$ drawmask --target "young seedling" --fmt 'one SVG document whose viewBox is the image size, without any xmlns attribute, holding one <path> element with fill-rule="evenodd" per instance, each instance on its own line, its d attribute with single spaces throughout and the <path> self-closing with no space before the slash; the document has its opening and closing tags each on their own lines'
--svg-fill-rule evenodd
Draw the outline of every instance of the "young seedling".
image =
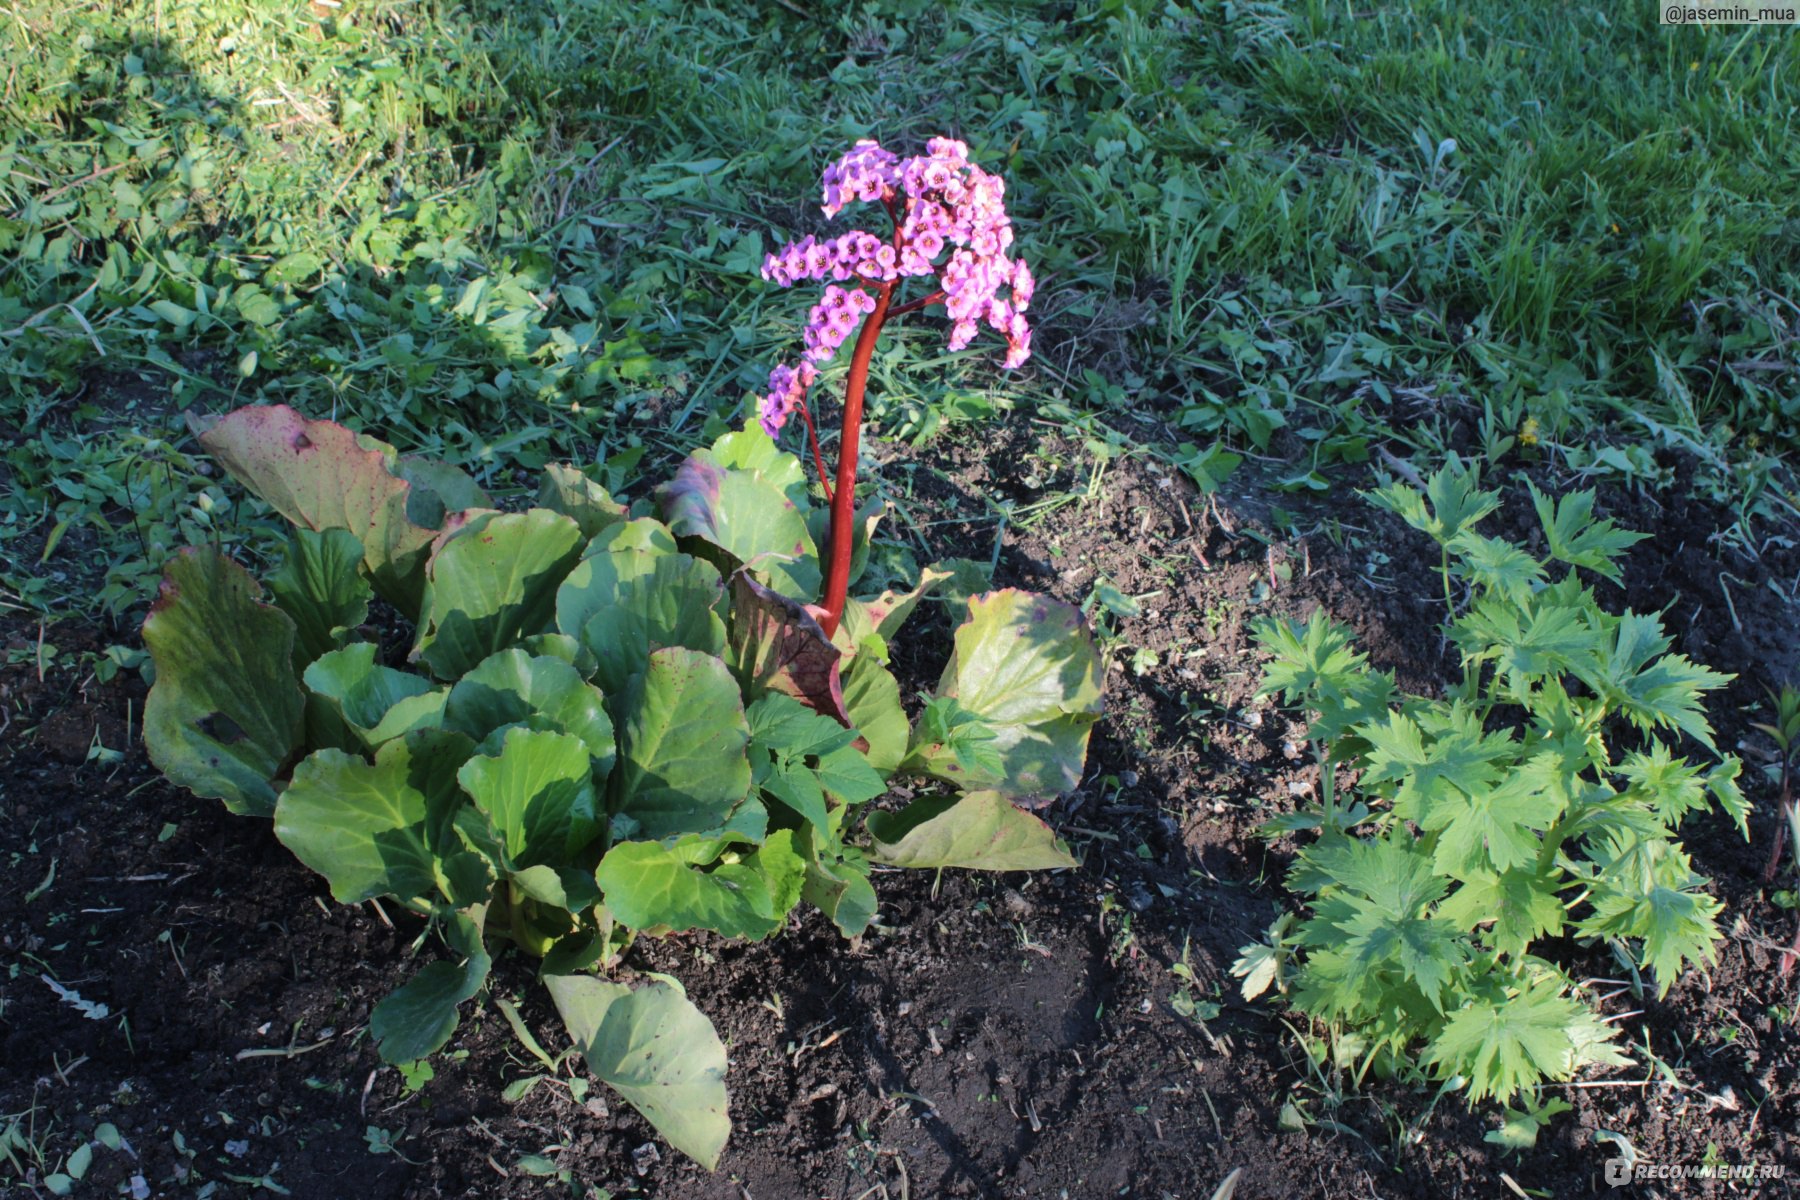
<svg viewBox="0 0 1800 1200">
<path fill-rule="evenodd" d="M 1685 966 L 1713 961 L 1721 909 L 1674 836 L 1686 815 L 1718 806 L 1747 828 L 1737 759 L 1697 765 L 1678 753 L 1686 740 L 1714 749 L 1703 696 L 1729 679 L 1676 653 L 1656 616 L 1605 611 L 1577 571 L 1617 580 L 1616 558 L 1639 537 L 1592 516 L 1593 493 L 1534 498 L 1551 561 L 1474 528 L 1500 501 L 1454 464 L 1433 476 L 1423 490 L 1395 483 L 1373 498 L 1441 545 L 1449 641 L 1461 654 L 1462 680 L 1444 699 L 1401 694 L 1391 676 L 1373 671 L 1347 631 L 1318 613 L 1303 626 L 1264 621 L 1257 637 L 1273 656 L 1262 687 L 1306 708 L 1321 759 L 1321 805 L 1270 821 L 1268 833 L 1306 836 L 1288 885 L 1311 898 L 1294 934 L 1246 948 L 1236 968 L 1249 996 L 1279 984 L 1297 1007 L 1330 1029 L 1338 1054 L 1354 1044 L 1362 1073 L 1372 1063 L 1466 1087 L 1468 1099 L 1509 1101 L 1547 1079 L 1565 1080 L 1586 1064 L 1622 1064 L 1613 1029 L 1580 997 L 1577 982 L 1544 953 L 1547 939 L 1570 936 L 1607 943 L 1636 980 L 1641 970 L 1664 996 Z M 1355 797 L 1336 783 L 1356 771 Z"/>
<path fill-rule="evenodd" d="M 1794 847 L 1792 855 L 1796 877 L 1800 879 L 1800 803 L 1796 802 L 1792 787 L 1795 758 L 1800 749 L 1800 689 L 1785 685 L 1778 694 L 1772 694 L 1776 707 L 1773 723 L 1757 723 L 1753 727 L 1766 734 L 1776 743 L 1779 756 L 1780 785 L 1775 836 L 1770 856 L 1762 874 L 1764 886 L 1773 884 L 1777 878 L 1783 851 L 1791 834 Z M 1780 976 L 1786 979 L 1800 959 L 1800 921 L 1797 922 L 1793 943 L 1783 954 L 1779 967 Z"/>
</svg>

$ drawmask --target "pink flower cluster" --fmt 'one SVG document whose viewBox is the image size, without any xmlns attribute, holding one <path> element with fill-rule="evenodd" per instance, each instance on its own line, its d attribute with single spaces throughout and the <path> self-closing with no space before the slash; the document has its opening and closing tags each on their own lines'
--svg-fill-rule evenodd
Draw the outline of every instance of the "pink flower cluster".
<svg viewBox="0 0 1800 1200">
<path fill-rule="evenodd" d="M 885 282 L 897 278 L 899 256 L 893 246 L 868 233 L 854 230 L 835 239 L 821 242 L 810 235 L 786 246 L 778 253 L 765 256 L 763 277 L 785 287 L 801 281 L 831 278 L 841 283 L 853 278 L 860 281 Z"/>
<path fill-rule="evenodd" d="M 827 167 L 823 177 L 824 215 L 833 216 L 854 200 L 876 202 L 891 198 L 898 173 L 898 157 L 870 139 L 862 139 L 835 163 Z"/>
<path fill-rule="evenodd" d="M 771 372 L 768 393 L 761 402 L 759 417 L 761 425 L 771 438 L 776 436 L 788 417 L 802 400 L 817 376 L 817 370 L 811 362 L 803 361 L 797 370 L 780 364 Z"/>
<path fill-rule="evenodd" d="M 949 347 L 959 351 L 971 343 L 983 321 L 1007 339 L 1006 368 L 1019 367 L 1030 357 L 1031 330 L 1025 316 L 1036 284 L 1025 262 L 1006 257 L 1015 237 L 1004 207 L 1004 181 L 969 162 L 967 144 L 949 138 L 932 138 L 925 154 L 902 160 L 870 139 L 861 141 L 823 173 L 823 212 L 831 217 L 855 200 L 893 205 L 903 195 L 905 203 L 891 242 L 859 230 L 823 242 L 810 235 L 764 258 L 763 277 L 785 287 L 804 281 L 834 280 L 808 318 L 805 359 L 799 370 L 777 366 L 759 410 L 763 426 L 774 435 L 817 377 L 815 365 L 828 362 L 863 315 L 875 310 L 875 298 L 861 286 L 837 287 L 841 283 L 890 285 L 903 278 L 937 275 L 952 326 Z"/>
</svg>

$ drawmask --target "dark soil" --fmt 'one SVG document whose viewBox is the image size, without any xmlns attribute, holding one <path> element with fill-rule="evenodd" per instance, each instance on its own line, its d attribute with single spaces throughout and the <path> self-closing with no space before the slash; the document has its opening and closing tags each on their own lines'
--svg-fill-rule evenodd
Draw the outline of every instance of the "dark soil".
<svg viewBox="0 0 1800 1200">
<path fill-rule="evenodd" d="M 0 623 L 0 900 L 0 1126 L 19 1116 L 20 1140 L 0 1143 L 0 1195 L 27 1195 L 104 1121 L 129 1148 L 99 1149 L 77 1195 L 371 1197 L 644 1196 L 764 1200 L 959 1197 L 1203 1199 L 1239 1167 L 1238 1197 L 1443 1197 L 1722 1194 L 1745 1186 L 1698 1182 L 1613 1192 L 1601 1179 L 1611 1131 L 1656 1163 L 1784 1163 L 1800 1179 L 1800 1030 L 1792 1021 L 1800 979 L 1775 970 L 1797 914 L 1775 907 L 1757 879 L 1775 828 L 1769 745 L 1748 723 L 1763 719 L 1764 687 L 1800 677 L 1799 616 L 1781 597 L 1800 573 L 1800 550 L 1771 543 L 1756 560 L 1717 536 L 1728 518 L 1698 501 L 1605 492 L 1602 513 L 1657 535 L 1633 551 L 1624 589 L 1604 588 L 1607 603 L 1665 612 L 1684 652 L 1739 677 L 1711 706 L 1721 745 L 1746 755 L 1752 843 L 1711 817 L 1683 832 L 1726 907 L 1729 932 L 1712 972 L 1689 972 L 1664 999 L 1611 999 L 1644 1066 L 1560 1092 L 1575 1106 L 1521 1156 L 1484 1142 L 1499 1114 L 1389 1082 L 1356 1089 L 1313 1066 L 1278 1005 L 1240 1000 L 1229 964 L 1289 903 L 1280 883 L 1293 846 L 1256 836 L 1260 823 L 1303 802 L 1316 781 L 1295 720 L 1255 696 L 1261 666 L 1249 629 L 1259 615 L 1301 616 L 1319 606 L 1355 627 L 1373 659 L 1412 691 L 1433 692 L 1447 675 L 1436 559 L 1419 538 L 1342 490 L 1277 529 L 1267 494 L 1239 480 L 1215 510 L 1159 468 L 1126 457 L 1110 463 L 1095 496 L 1006 527 L 997 579 L 1083 601 L 1101 578 L 1142 601 L 1142 615 L 1113 622 L 1109 705 L 1082 788 L 1046 813 L 1085 859 L 1082 870 L 1051 875 L 883 875 L 878 926 L 854 944 L 811 915 L 770 944 L 740 945 L 705 936 L 641 943 L 628 966 L 677 974 L 731 1047 L 734 1135 L 716 1175 L 667 1150 L 626 1106 L 546 1080 L 513 1102 L 501 1090 L 541 1070 L 491 1005 L 477 1005 L 417 1090 L 378 1060 L 364 1033 L 370 1006 L 409 975 L 420 923 L 408 914 L 337 906 L 262 823 L 160 783 L 137 738 L 145 687 L 132 675 L 102 687 L 76 662 L 111 638 L 71 625 L 45 631 L 62 653 L 39 679 L 35 625 Z M 989 556 L 997 530 L 982 495 L 1020 505 L 1087 487 L 1092 459 L 1022 421 L 885 465 L 936 555 Z M 503 958 L 492 983 L 554 1054 L 557 1022 L 526 964 Z M 1520 483 L 1487 528 L 1530 542 L 1535 523 Z M 931 611 L 910 632 L 934 665 L 945 648 L 946 616 Z M 1617 967 L 1574 945 L 1558 948 L 1580 973 L 1608 977 Z M 1800 1192 L 1793 1177 L 1758 1194 Z"/>
</svg>

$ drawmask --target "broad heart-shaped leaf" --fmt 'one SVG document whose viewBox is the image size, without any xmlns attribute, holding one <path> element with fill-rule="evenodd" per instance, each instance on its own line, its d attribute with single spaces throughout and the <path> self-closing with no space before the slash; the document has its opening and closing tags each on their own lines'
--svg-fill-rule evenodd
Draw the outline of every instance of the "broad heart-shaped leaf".
<svg viewBox="0 0 1800 1200">
<path fill-rule="evenodd" d="M 408 616 L 418 613 L 423 584 L 422 567 L 434 527 L 419 524 L 408 516 L 412 485 L 395 472 L 396 456 L 391 447 L 330 421 L 307 419 L 285 405 L 243 407 L 212 423 L 189 417 L 202 445 L 233 477 L 295 524 L 313 530 L 346 529 L 358 539 L 375 589 Z"/>
<path fill-rule="evenodd" d="M 612 498 L 605 489 L 572 465 L 548 464 L 540 486 L 537 501 L 538 506 L 569 516 L 576 521 L 584 537 L 591 539 L 607 527 L 626 520 L 626 509 Z"/>
<path fill-rule="evenodd" d="M 594 761 L 593 772 L 600 781 L 609 775 L 616 758 L 615 732 L 604 707 L 602 692 L 586 682 L 569 662 L 545 655 L 533 656 L 516 647 L 491 656 L 451 687 L 444 711 L 445 727 L 462 732 L 479 741 L 507 725 L 523 724 L 532 729 L 546 729 L 575 735 L 584 742 Z"/>
<path fill-rule="evenodd" d="M 167 563 L 156 600 L 143 625 L 143 637 L 158 671 L 144 711 L 144 737 L 152 761 L 169 779 L 201 796 L 221 799 L 231 811 L 266 816 L 274 810 L 276 793 L 272 783 L 301 745 L 305 699 L 293 672 L 294 621 L 279 609 L 262 602 L 262 590 L 245 570 L 211 547 L 184 550 Z"/>
<path fill-rule="evenodd" d="M 456 913 L 445 927 L 445 936 L 462 957 L 462 962 L 438 961 L 427 965 L 414 978 L 376 1005 L 370 1016 L 369 1027 L 383 1061 L 395 1064 L 413 1062 L 428 1057 L 446 1044 L 458 1025 L 458 1007 L 477 993 L 487 979 L 492 961 L 482 942 L 486 903 Z"/>
<path fill-rule="evenodd" d="M 671 1145 L 709 1169 L 715 1168 L 731 1129 L 725 1080 L 727 1054 L 712 1025 L 674 980 L 663 977 L 633 988 L 583 975 L 552 975 L 545 981 L 572 1040 L 595 1075 L 634 1106 Z"/>
<path fill-rule="evenodd" d="M 875 840 L 875 856 L 880 862 L 903 867 L 927 868 L 956 867 L 985 870 L 1037 870 L 1075 866 L 1076 862 L 1042 820 L 1016 807 L 1005 795 L 995 791 L 979 791 L 960 796 L 928 797 L 915 801 L 899 813 L 871 812 L 866 825 Z"/>
<path fill-rule="evenodd" d="M 751 774 L 746 750 L 749 734 L 739 690 L 726 665 L 716 657 L 680 647 L 653 651 L 647 671 L 633 678 L 620 707 L 620 764 L 613 777 L 613 811 L 636 820 L 645 837 L 657 839 L 692 832 L 709 832 L 722 826 L 750 788 Z"/>
<path fill-rule="evenodd" d="M 992 788 L 1014 796 L 1058 794 L 1074 788 L 1080 780 L 1089 734 L 1101 708 L 1101 662 L 1082 614 L 1074 607 L 1040 595 L 1009 589 L 971 598 L 969 619 L 956 631 L 954 651 L 940 681 L 938 694 L 956 699 L 963 708 L 982 718 L 995 734 L 991 747 L 998 753 L 1003 770 L 977 773 L 969 771 L 946 746 L 914 746 L 914 757 L 922 769 L 970 788 Z"/>
<path fill-rule="evenodd" d="M 526 637 L 550 630 L 556 590 L 578 559 L 583 540 L 575 520 L 542 508 L 526 512 L 496 514 L 472 521 L 443 543 L 429 561 L 419 639 L 414 652 L 440 679 L 457 679 L 490 655 Z"/>
<path fill-rule="evenodd" d="M 777 452 L 759 428 L 723 436 L 710 451 L 698 451 L 683 463 L 673 480 L 658 490 L 659 503 L 676 536 L 698 539 L 726 553 L 720 564 L 723 572 L 745 564 L 764 577 L 775 590 L 793 597 L 817 596 L 822 581 L 815 543 L 808 529 L 804 471 L 794 457 Z"/>
<path fill-rule="evenodd" d="M 366 619 L 372 591 L 360 571 L 364 550 L 355 536 L 343 528 L 317 531 L 296 526 L 290 533 L 286 556 L 281 566 L 269 576 L 268 585 L 276 604 L 292 618 L 297 629 L 293 657 L 297 672 L 322 655 L 343 645 L 345 631 L 359 625 Z"/>
<path fill-rule="evenodd" d="M 851 723 L 845 704 L 840 677 L 841 653 L 805 606 L 758 583 L 745 568 L 731 576 L 732 605 L 729 638 L 736 672 L 744 694 L 753 700 L 772 691 L 782 693 L 847 726 Z"/>
<path fill-rule="evenodd" d="M 612 916 L 630 929 L 666 928 L 678 932 L 702 927 L 729 937 L 760 939 L 778 932 L 800 895 L 806 865 L 795 850 L 793 830 L 780 830 L 770 835 L 760 848 L 741 856 L 721 839 L 692 834 L 669 842 L 629 841 L 613 845 L 601 862 L 595 875 Z"/>
<path fill-rule="evenodd" d="M 868 745 L 865 756 L 869 764 L 884 775 L 892 774 L 905 758 L 911 733 L 910 723 L 902 706 L 898 682 L 890 671 L 872 656 L 865 653 L 853 658 L 842 674 L 843 698 L 851 722 Z"/>
<path fill-rule="evenodd" d="M 716 656 L 725 648 L 725 627 L 715 610 L 724 590 L 716 567 L 685 554 L 657 549 L 618 549 L 590 553 L 576 564 L 555 595 L 556 623 L 563 632 L 577 637 L 597 660 L 596 680 L 610 696 L 623 692 L 630 678 L 646 669 L 651 650 L 679 645 Z M 629 527 L 613 526 L 622 542 Z"/>
<path fill-rule="evenodd" d="M 440 722 L 448 689 L 436 688 L 424 677 L 375 663 L 377 648 L 373 643 L 359 642 L 323 655 L 306 669 L 303 679 L 310 692 L 329 701 L 366 746 L 373 748 L 414 729 L 436 727 Z"/>
<path fill-rule="evenodd" d="M 427 893 L 437 881 L 436 856 L 451 847 L 433 836 L 433 831 L 446 832 L 455 809 L 465 802 L 455 774 L 474 749 L 468 739 L 458 734 L 420 730 L 382 746 L 373 765 L 362 757 L 328 749 L 318 751 L 297 765 L 292 782 L 276 802 L 274 833 L 302 862 L 328 879 L 334 899 L 349 905 L 386 894 L 407 900 Z"/>
<path fill-rule="evenodd" d="M 459 781 L 498 838 L 504 859 L 501 864 L 508 872 L 539 864 L 560 865 L 595 840 L 601 829 L 588 746 L 575 735 L 515 727 L 507 731 L 499 755 L 470 758 L 458 771 Z"/>
</svg>

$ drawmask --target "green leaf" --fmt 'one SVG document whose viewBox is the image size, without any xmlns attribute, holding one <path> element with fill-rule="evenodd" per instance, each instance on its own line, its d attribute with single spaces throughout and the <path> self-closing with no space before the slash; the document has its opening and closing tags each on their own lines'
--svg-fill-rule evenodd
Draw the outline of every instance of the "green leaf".
<svg viewBox="0 0 1800 1200">
<path fill-rule="evenodd" d="M 634 989 L 586 976 L 550 976 L 545 981 L 574 1043 L 592 1072 L 640 1112 L 670 1144 L 710 1170 L 715 1167 L 730 1132 L 725 1076 L 728 1057 L 711 1024 L 673 980 L 662 978 Z"/>
<path fill-rule="evenodd" d="M 901 702 L 898 682 L 886 667 L 865 653 L 853 658 L 841 675 L 844 704 L 852 724 L 868 744 L 866 759 L 875 770 L 885 775 L 892 774 L 905 758 L 911 735 L 911 728 Z"/>
<path fill-rule="evenodd" d="M 1573 566 L 1588 569 L 1616 583 L 1622 580 L 1614 560 L 1627 549 L 1650 535 L 1621 529 L 1610 518 L 1596 521 L 1591 517 L 1596 495 L 1592 490 L 1573 493 L 1555 501 L 1540 491 L 1534 482 L 1527 480 L 1537 514 L 1543 527 L 1552 557 Z"/>
<path fill-rule="evenodd" d="M 1648 882 L 1623 878 L 1624 872 L 1606 872 L 1594 885 L 1591 914 L 1577 925 L 1583 935 L 1642 939 L 1640 962 L 1655 971 L 1659 998 L 1665 996 L 1686 965 L 1714 963 L 1721 934 L 1716 921 L 1724 906 L 1715 898 L 1695 890 L 1703 881 L 1685 869 L 1686 857 L 1670 849 L 1666 852 L 1681 862 L 1681 874 Z"/>
<path fill-rule="evenodd" d="M 741 855 L 720 839 L 693 835 L 663 843 L 639 841 L 623 842 L 610 848 L 595 874 L 610 912 L 619 922 L 632 929 L 668 928 L 677 932 L 703 927 L 729 937 L 766 938 L 779 930 L 800 895 L 806 865 L 794 849 L 794 832 L 784 829 L 771 834 L 760 848 Z"/>
<path fill-rule="evenodd" d="M 626 509 L 611 498 L 605 488 L 591 479 L 573 465 L 547 464 L 537 499 L 537 506 L 569 516 L 576 521 L 584 538 L 591 539 L 608 527 L 626 520 Z"/>
<path fill-rule="evenodd" d="M 588 747 L 578 736 L 514 727 L 506 732 L 500 754 L 470 758 L 459 770 L 458 779 L 497 835 L 505 857 L 502 865 L 509 871 L 542 863 L 560 865 L 595 840 L 601 830 Z"/>
<path fill-rule="evenodd" d="M 1501 1127 L 1484 1134 L 1484 1141 L 1511 1150 L 1521 1152 L 1535 1147 L 1539 1132 L 1556 1116 L 1572 1111 L 1572 1105 L 1559 1098 L 1551 1098 L 1540 1105 L 1531 1094 L 1527 1093 L 1525 1110 L 1505 1109 Z"/>
<path fill-rule="evenodd" d="M 776 451 L 759 429 L 722 437 L 711 452 L 699 451 L 684 462 L 673 480 L 658 490 L 658 498 L 670 528 L 677 536 L 697 539 L 725 553 L 719 563 L 723 574 L 746 565 L 763 577 L 774 590 L 791 597 L 816 597 L 822 583 L 816 547 L 807 527 L 804 473 L 797 460 Z"/>
<path fill-rule="evenodd" d="M 201 796 L 221 799 L 231 811 L 259 815 L 272 814 L 277 796 L 272 784 L 302 744 L 304 700 L 292 667 L 295 624 L 284 612 L 262 601 L 262 591 L 248 573 L 213 548 L 183 550 L 167 563 L 156 601 L 144 623 L 143 636 L 158 673 L 144 711 L 144 737 L 152 761 L 173 782 Z"/>
<path fill-rule="evenodd" d="M 449 690 L 435 687 L 424 677 L 376 664 L 377 645 L 360 641 L 322 656 L 306 669 L 303 679 L 310 692 L 332 703 L 342 718 L 371 749 L 415 729 L 438 727 Z"/>
<path fill-rule="evenodd" d="M 1665 653 L 1671 644 L 1657 618 L 1626 611 L 1609 632 L 1603 632 L 1590 643 L 1591 651 L 1573 664 L 1572 671 L 1608 705 L 1641 729 L 1678 727 L 1710 749 L 1714 749 L 1712 731 L 1703 709 L 1704 693 L 1722 686 L 1736 678 L 1693 663 L 1684 656 Z"/>
<path fill-rule="evenodd" d="M 458 679 L 494 652 L 510 647 L 520 639 L 550 630 L 557 590 L 579 558 L 583 538 L 573 519 L 541 508 L 522 513 L 488 514 L 469 522 L 441 544 L 428 564 L 420 633 L 414 652 L 440 679 Z"/>
<path fill-rule="evenodd" d="M 407 516 L 416 523 L 433 530 L 442 528 L 448 515 L 469 510 L 493 508 L 493 501 L 466 472 L 455 466 L 419 455 L 405 455 L 393 464 L 394 473 L 413 485 L 408 497 Z"/>
<path fill-rule="evenodd" d="M 1063 868 L 1078 865 L 1044 821 L 1018 808 L 1003 793 L 979 790 L 962 796 L 935 796 L 917 800 L 899 813 L 871 812 L 867 822 L 878 861 L 894 866 L 924 868 L 958 867 L 985 870 L 1030 870 Z"/>
<path fill-rule="evenodd" d="M 1439 905 L 1438 915 L 1467 930 L 1492 922 L 1490 944 L 1501 953 L 1516 956 L 1524 954 L 1538 937 L 1560 935 L 1567 910 L 1557 895 L 1557 879 L 1551 874 L 1538 875 L 1526 870 L 1509 870 L 1500 876 L 1490 871 L 1472 871 L 1458 888 Z"/>
<path fill-rule="evenodd" d="M 1552 976 L 1492 994 L 1474 996 L 1465 1006 L 1449 1014 L 1441 1032 L 1428 1045 L 1422 1057 L 1425 1064 L 1437 1067 L 1440 1079 L 1459 1074 L 1469 1078 L 1469 1096 L 1472 1103 L 1491 1097 L 1505 1101 L 1546 1078 L 1565 1081 L 1574 1072 L 1585 1049 L 1590 1056 L 1596 1048 L 1593 1016 L 1577 1001 L 1563 994 L 1561 977 Z M 1610 1033 L 1598 1037 L 1602 1044 Z"/>
<path fill-rule="evenodd" d="M 1009 588 L 970 600 L 970 617 L 956 632 L 954 649 L 937 691 L 981 718 L 994 733 L 993 749 L 999 753 L 1003 769 L 976 775 L 963 769 L 952 749 L 941 744 L 914 745 L 912 757 L 923 770 L 971 788 L 995 789 L 1014 796 L 1059 794 L 1075 787 L 1080 781 L 1090 731 L 1101 710 L 1101 661 L 1083 617 L 1075 607 L 1035 594 Z"/>
<path fill-rule="evenodd" d="M 682 647 L 653 651 L 647 671 L 633 678 L 620 706 L 620 765 L 613 778 L 614 810 L 637 821 L 649 839 L 692 832 L 708 832 L 721 826 L 750 789 L 751 773 L 746 751 L 749 733 L 738 688 L 725 664 L 715 657 Z"/>
<path fill-rule="evenodd" d="M 877 898 L 866 868 L 861 862 L 840 858 L 830 863 L 808 858 L 802 894 L 804 900 L 826 914 L 845 937 L 856 937 L 865 932 L 877 913 Z"/>
<path fill-rule="evenodd" d="M 458 1007 L 475 995 L 486 981 L 492 961 L 481 945 L 480 923 L 486 910 L 476 909 L 473 918 L 459 914 L 458 922 L 471 927 L 460 936 L 465 957 L 460 964 L 442 960 L 428 964 L 413 978 L 375 1006 L 368 1024 L 383 1061 L 393 1064 L 414 1062 L 428 1057 L 448 1043 L 459 1022 Z"/>
<path fill-rule="evenodd" d="M 437 731 L 419 731 L 383 745 L 374 763 L 331 749 L 317 751 L 298 765 L 292 782 L 277 801 L 274 822 L 275 835 L 306 865 L 328 879 L 334 899 L 349 905 L 386 894 L 407 900 L 428 893 L 437 881 L 436 856 L 454 847 L 447 835 L 455 810 L 465 802 L 455 772 L 474 749 L 465 737 Z"/>
<path fill-rule="evenodd" d="M 1425 494 L 1405 484 L 1393 483 L 1367 495 L 1373 504 L 1396 514 L 1409 525 L 1433 538 L 1441 546 L 1445 546 L 1499 507 L 1499 493 L 1479 490 L 1479 470 L 1474 467 L 1466 468 L 1454 457 L 1428 480 Z"/>
<path fill-rule="evenodd" d="M 320 532 L 298 527 L 291 530 L 283 563 L 267 580 L 276 604 L 293 619 L 296 629 L 293 663 L 297 672 L 325 653 L 343 646 L 345 633 L 366 621 L 372 590 L 360 571 L 364 551 L 354 535 L 340 528 Z"/>
<path fill-rule="evenodd" d="M 922 571 L 918 585 L 907 592 L 885 591 L 874 597 L 863 599 L 847 599 L 839 634 L 852 647 L 860 647 L 869 636 L 877 637 L 884 643 L 892 641 L 921 600 L 942 583 L 953 578 L 954 572 L 934 565 Z"/>
<path fill-rule="evenodd" d="M 1538 560 L 1507 541 L 1465 531 L 1451 540 L 1447 546 L 1454 558 L 1453 572 L 1484 588 L 1521 602 L 1527 602 L 1535 587 L 1545 579 L 1544 567 Z"/>
<path fill-rule="evenodd" d="M 309 420 L 284 405 L 243 407 L 213 422 L 189 418 L 201 443 L 235 479 L 295 524 L 312 530 L 344 529 L 356 537 L 364 552 L 364 562 L 377 591 L 407 615 L 418 613 L 425 556 L 435 529 L 417 524 L 407 516 L 412 485 L 395 472 L 396 456 L 391 447 L 329 421 Z"/>
<path fill-rule="evenodd" d="M 573 666 L 557 657 L 529 655 L 522 649 L 509 649 L 489 657 L 451 687 L 444 709 L 445 727 L 466 733 L 479 742 L 505 726 L 521 724 L 533 729 L 569 733 L 581 739 L 594 761 L 594 774 L 599 781 L 608 777 L 616 758 L 615 734 L 600 691 L 585 682 Z"/>
<path fill-rule="evenodd" d="M 596 680 L 609 696 L 623 693 L 631 677 L 644 671 L 653 650 L 680 646 L 716 656 L 724 651 L 726 630 L 715 609 L 724 589 L 717 570 L 711 564 L 671 550 L 624 548 L 590 553 L 574 567 L 555 595 L 557 627 L 576 636 L 598 661 Z M 617 524 L 601 536 L 627 533 L 632 527 Z"/>
<path fill-rule="evenodd" d="M 732 603 L 729 630 L 731 657 L 743 694 L 752 701 L 772 692 L 783 693 L 820 713 L 850 725 L 840 681 L 841 651 L 831 642 L 812 613 L 804 605 L 758 584 L 746 570 L 740 570 L 731 576 Z"/>
<path fill-rule="evenodd" d="M 819 757 L 815 770 L 819 781 L 826 791 L 841 803 L 851 805 L 863 803 L 881 795 L 888 789 L 885 780 L 869 763 L 862 753 L 853 747 L 845 747 Z"/>
<path fill-rule="evenodd" d="M 1291 704 L 1301 704 L 1318 715 L 1307 737 L 1331 742 L 1360 721 L 1384 714 L 1393 691 L 1392 678 L 1369 670 L 1367 656 L 1354 648 L 1353 634 L 1347 627 L 1329 620 L 1322 608 L 1313 612 L 1304 626 L 1274 619 L 1259 620 L 1253 632 L 1260 647 L 1275 657 L 1266 667 L 1258 695 L 1281 695 Z"/>
</svg>

